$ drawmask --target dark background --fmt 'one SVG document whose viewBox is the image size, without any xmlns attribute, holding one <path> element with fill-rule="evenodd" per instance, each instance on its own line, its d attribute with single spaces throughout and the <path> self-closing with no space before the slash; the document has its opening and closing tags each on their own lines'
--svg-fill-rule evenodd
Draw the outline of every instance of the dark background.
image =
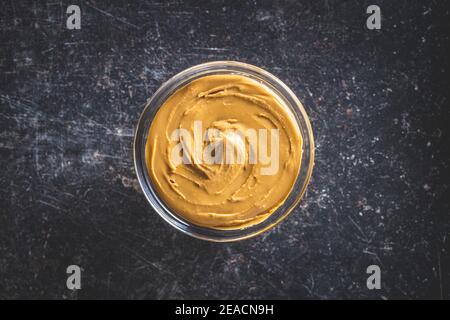
<svg viewBox="0 0 450 320">
<path fill-rule="evenodd" d="M 450 298 L 449 139 L 450 6 L 447 1 L 162 1 L 158 2 L 126 1 L 119 3 L 108 1 L 10 1 L 0 3 L 0 298 L 146 298 L 150 299 L 217 298 L 293 298 L 364 298 L 379 299 Z M 308 192 L 295 212 L 278 227 L 253 239 L 231 244 L 210 243 L 191 238 L 170 227 L 151 209 L 137 183 L 132 160 L 133 132 L 145 102 L 167 78 L 192 65 L 212 60 L 238 60 L 262 67 L 285 81 L 302 100 L 310 116 L 316 139 L 316 166 Z M 73 292 L 66 288 L 66 267 L 72 263 L 82 266 L 82 290 Z M 372 3 L 382 7 L 382 30 L 366 29 L 366 7 Z M 366 267 L 377 263 L 382 270 L 382 289 L 370 291 L 366 286 Z M 67 5 L 78 4 L 82 12 L 81 30 L 66 30 Z"/>
</svg>

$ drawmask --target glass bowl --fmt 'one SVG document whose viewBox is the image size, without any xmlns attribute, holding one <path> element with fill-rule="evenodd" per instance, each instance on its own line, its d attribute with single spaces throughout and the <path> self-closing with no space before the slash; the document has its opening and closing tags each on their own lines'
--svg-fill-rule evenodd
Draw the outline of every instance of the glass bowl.
<svg viewBox="0 0 450 320">
<path fill-rule="evenodd" d="M 200 64 L 184 70 L 171 78 L 162 85 L 148 101 L 140 117 L 134 137 L 134 164 L 139 183 L 146 198 L 155 211 L 166 221 L 175 228 L 193 237 L 205 240 L 219 242 L 226 242 L 246 239 L 257 235 L 274 227 L 289 215 L 304 195 L 311 176 L 314 164 L 314 141 L 312 129 L 306 112 L 302 104 L 292 91 L 279 79 L 265 70 L 249 64 L 232 61 L 217 61 Z M 163 104 L 173 93 L 193 80 L 205 76 L 215 74 L 237 74 L 251 78 L 267 86 L 282 99 L 292 112 L 298 125 L 303 140 L 301 166 L 300 170 L 292 190 L 283 204 L 266 219 L 258 224 L 240 229 L 224 230 L 215 229 L 199 226 L 187 221 L 175 213 L 171 211 L 159 197 L 148 174 L 145 158 L 145 148 L 149 130 L 156 113 Z"/>
</svg>

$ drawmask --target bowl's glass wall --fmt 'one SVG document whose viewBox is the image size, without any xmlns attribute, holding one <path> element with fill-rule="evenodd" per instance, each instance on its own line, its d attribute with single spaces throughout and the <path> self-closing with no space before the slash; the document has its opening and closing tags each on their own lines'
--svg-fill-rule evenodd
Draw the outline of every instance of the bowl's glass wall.
<svg viewBox="0 0 450 320">
<path fill-rule="evenodd" d="M 185 70 L 170 79 L 162 85 L 148 102 L 141 116 L 135 133 L 134 150 L 134 161 L 137 176 L 142 189 L 147 199 L 156 212 L 170 224 L 181 231 L 192 236 L 206 240 L 215 241 L 235 241 L 251 237 L 269 229 L 283 220 L 294 208 L 303 196 L 311 176 L 314 163 L 314 140 L 310 122 L 302 105 L 293 92 L 282 82 L 277 78 L 264 70 L 248 64 L 230 61 L 219 61 L 201 64 Z M 290 195 L 280 207 L 263 222 L 246 228 L 234 230 L 218 230 L 197 226 L 185 220 L 173 213 L 159 198 L 153 186 L 146 167 L 145 154 L 145 148 L 149 129 L 156 113 L 165 100 L 177 90 L 196 78 L 214 74 L 238 74 L 252 78 L 270 87 L 285 103 L 291 110 L 297 122 L 303 139 L 302 156 L 300 171 Z"/>
</svg>

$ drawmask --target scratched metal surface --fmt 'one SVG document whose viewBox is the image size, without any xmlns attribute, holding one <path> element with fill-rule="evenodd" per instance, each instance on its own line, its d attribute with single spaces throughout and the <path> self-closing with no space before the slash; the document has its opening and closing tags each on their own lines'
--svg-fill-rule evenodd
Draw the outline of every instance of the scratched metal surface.
<svg viewBox="0 0 450 320">
<path fill-rule="evenodd" d="M 81 30 L 65 30 L 66 9 L 70 2 L 52 1 L 1 1 L 0 19 L 0 298 L 146 298 L 150 299 L 217 298 L 337 298 L 404 299 L 415 298 L 450 298 L 449 223 L 449 152 L 447 128 L 449 124 L 449 8 L 445 1 L 377 1 L 383 16 L 381 31 L 370 31 L 365 28 L 367 1 L 226 1 L 156 2 L 130 1 L 119 4 L 96 1 L 78 1 L 82 11 Z M 173 230 L 152 211 L 139 189 L 132 163 L 133 132 L 145 100 L 169 77 L 191 65 L 220 59 L 245 61 L 262 67 L 280 77 L 297 93 L 309 112 L 316 137 L 317 151 L 316 168 L 306 196 L 292 216 L 273 230 L 251 240 L 230 244 L 215 244 L 193 239 Z M 82 266 L 82 290 L 71 292 L 65 286 L 65 269 L 70 263 Z M 367 265 L 378 264 L 382 271 L 382 289 L 370 291 L 365 287 Z"/>
</svg>

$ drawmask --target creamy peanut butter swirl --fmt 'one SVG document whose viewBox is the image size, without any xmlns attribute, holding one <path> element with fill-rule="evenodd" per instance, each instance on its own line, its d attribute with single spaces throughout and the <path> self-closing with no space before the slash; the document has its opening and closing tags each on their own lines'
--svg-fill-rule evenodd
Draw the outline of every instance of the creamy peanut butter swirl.
<svg viewBox="0 0 450 320">
<path fill-rule="evenodd" d="M 250 226 L 261 222 L 282 205 L 292 188 L 300 169 L 302 142 L 300 132 L 291 112 L 277 96 L 267 87 L 247 77 L 239 75 L 211 75 L 196 79 L 174 93 L 166 100 L 157 113 L 151 125 L 146 146 L 146 160 L 148 172 L 158 195 L 170 209 L 183 218 L 197 225 L 219 229 L 236 229 Z"/>
</svg>

